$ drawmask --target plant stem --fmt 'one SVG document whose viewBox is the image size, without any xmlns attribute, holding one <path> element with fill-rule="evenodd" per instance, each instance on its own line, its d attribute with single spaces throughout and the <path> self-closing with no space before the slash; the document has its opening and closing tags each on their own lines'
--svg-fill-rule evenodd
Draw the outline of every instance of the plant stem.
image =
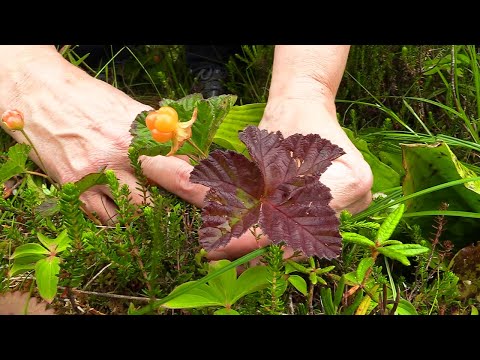
<svg viewBox="0 0 480 360">
<path fill-rule="evenodd" d="M 44 171 L 46 172 L 46 167 L 36 148 L 34 144 L 30 138 L 24 130 L 22 128 L 21 133 L 23 134 L 27 141 L 32 147 L 36 155 L 39 160 L 41 166 Z M 47 179 L 58 189 L 58 186 L 54 180 L 47 174 L 44 177 Z"/>
<path fill-rule="evenodd" d="M 186 140 L 188 141 L 187 142 L 191 145 L 199 152 L 202 157 L 202 159 L 206 159 L 208 156 L 194 143 L 196 142 L 193 142 L 190 138 Z"/>
</svg>

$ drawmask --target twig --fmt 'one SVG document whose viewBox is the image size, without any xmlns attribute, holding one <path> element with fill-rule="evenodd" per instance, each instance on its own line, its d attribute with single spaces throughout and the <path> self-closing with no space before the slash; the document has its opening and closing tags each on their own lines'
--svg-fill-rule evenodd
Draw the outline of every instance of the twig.
<svg viewBox="0 0 480 360">
<path fill-rule="evenodd" d="M 131 243 L 133 247 L 132 252 L 136 258 L 140 269 L 146 282 L 146 286 L 151 293 L 152 289 L 150 283 L 148 279 L 148 275 L 146 271 L 142 260 L 139 253 L 138 249 L 135 245 L 133 235 L 129 235 L 129 238 Z"/>
<path fill-rule="evenodd" d="M 109 264 L 102 268 L 92 279 L 87 282 L 87 284 L 82 288 L 85 289 L 100 275 L 100 274 L 114 263 L 109 263 Z"/>
<path fill-rule="evenodd" d="M 119 299 L 130 300 L 140 301 L 148 303 L 152 300 L 157 300 L 155 299 L 146 298 L 142 297 L 138 297 L 122 295 L 107 293 L 101 293 L 97 292 L 80 290 L 76 289 L 72 289 L 70 290 L 74 293 L 89 295 L 97 296 L 102 297 Z M 61 289 L 67 289 L 64 287 L 59 287 Z"/>
</svg>

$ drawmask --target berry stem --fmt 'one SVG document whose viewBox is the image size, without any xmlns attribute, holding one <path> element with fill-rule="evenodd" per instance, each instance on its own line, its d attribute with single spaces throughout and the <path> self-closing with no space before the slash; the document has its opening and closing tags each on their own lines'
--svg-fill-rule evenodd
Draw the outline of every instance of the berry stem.
<svg viewBox="0 0 480 360">
<path fill-rule="evenodd" d="M 205 159 L 209 156 L 207 155 L 196 145 L 194 141 L 193 142 L 190 138 L 186 140 L 188 141 L 187 142 L 195 148 L 199 153 L 202 157 L 202 159 Z"/>
<path fill-rule="evenodd" d="M 24 136 L 29 144 L 31 145 L 36 155 L 39 160 L 41 166 L 44 172 L 46 171 L 46 168 L 41 157 L 40 156 L 34 144 L 31 140 L 29 136 L 27 134 L 22 128 L 21 130 L 19 130 Z M 54 180 L 47 174 L 46 173 L 44 177 L 47 179 L 58 189 L 58 186 Z M 34 173 L 33 171 L 32 174 Z"/>
</svg>

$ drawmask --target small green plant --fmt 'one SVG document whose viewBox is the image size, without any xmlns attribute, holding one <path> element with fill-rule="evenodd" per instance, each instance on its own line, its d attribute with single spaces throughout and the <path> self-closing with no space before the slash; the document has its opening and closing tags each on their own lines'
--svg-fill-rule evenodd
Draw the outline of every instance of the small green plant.
<svg viewBox="0 0 480 360">
<path fill-rule="evenodd" d="M 34 270 L 36 283 L 41 297 L 46 301 L 51 303 L 57 292 L 57 287 L 59 280 L 58 276 L 60 272 L 60 266 L 61 258 L 59 254 L 66 250 L 70 245 L 71 241 L 67 234 L 67 230 L 63 230 L 56 238 L 52 239 L 46 236 L 41 233 L 37 233 L 37 237 L 41 244 L 35 243 L 29 243 L 17 247 L 11 257 L 13 264 L 9 272 L 10 277 L 29 270 Z"/>
<path fill-rule="evenodd" d="M 261 266 L 255 266 L 247 269 L 237 278 L 237 272 L 234 267 L 207 282 L 177 296 L 175 296 L 180 290 L 190 287 L 193 282 L 187 282 L 174 289 L 170 295 L 175 297 L 162 306 L 173 309 L 190 308 L 217 307 L 213 314 L 220 315 L 238 315 L 239 313 L 233 308 L 236 302 L 246 295 L 263 289 L 268 286 L 268 271 L 267 267 Z M 230 260 L 222 260 L 209 262 L 209 275 L 230 264 Z"/>
</svg>

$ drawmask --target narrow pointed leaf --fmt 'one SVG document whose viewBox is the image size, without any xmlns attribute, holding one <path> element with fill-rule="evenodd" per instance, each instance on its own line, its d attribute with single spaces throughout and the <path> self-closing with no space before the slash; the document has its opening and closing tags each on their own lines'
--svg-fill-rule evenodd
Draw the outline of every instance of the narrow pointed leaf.
<svg viewBox="0 0 480 360">
<path fill-rule="evenodd" d="M 303 273 L 307 273 L 308 271 L 306 267 L 295 261 L 289 260 L 288 259 L 285 265 L 285 273 L 288 274 L 289 274 L 296 271 Z"/>
<path fill-rule="evenodd" d="M 383 242 L 382 245 L 384 247 L 391 245 L 398 245 L 402 244 L 402 242 L 397 240 L 387 240 Z"/>
<path fill-rule="evenodd" d="M 357 244 L 364 246 L 371 247 L 375 247 L 375 243 L 371 240 L 364 236 L 356 233 L 350 232 L 342 232 L 342 237 L 344 242 L 352 243 Z"/>
<path fill-rule="evenodd" d="M 362 283 L 369 268 L 371 268 L 374 264 L 374 259 L 370 257 L 366 258 L 363 258 L 360 262 L 357 268 L 356 273 L 356 278 L 359 283 Z"/>
<path fill-rule="evenodd" d="M 80 194 L 81 194 L 90 188 L 97 185 L 106 185 L 107 183 L 107 179 L 105 174 L 104 169 L 103 169 L 98 172 L 94 173 L 91 173 L 83 177 L 79 180 L 74 183 L 77 188 L 78 189 Z"/>
<path fill-rule="evenodd" d="M 390 238 L 401 219 L 406 206 L 402 203 L 391 213 L 387 217 L 383 222 L 377 232 L 376 241 L 381 244 Z"/>
<path fill-rule="evenodd" d="M 335 315 L 336 313 L 336 308 L 333 303 L 332 298 L 332 292 L 331 288 L 322 287 L 320 290 L 320 294 L 326 315 Z"/>
<path fill-rule="evenodd" d="M 394 250 L 408 257 L 411 256 L 415 256 L 429 251 L 429 249 L 418 244 L 400 244 L 396 245 L 391 245 L 385 248 L 391 249 L 389 250 Z"/>
<path fill-rule="evenodd" d="M 352 272 L 351 272 L 344 275 L 344 278 L 347 284 L 351 286 L 359 285 L 361 282 L 357 280 L 357 276 L 356 271 Z"/>
<path fill-rule="evenodd" d="M 378 247 L 377 250 L 379 252 L 385 256 L 386 256 L 394 260 L 396 260 L 403 264 L 404 265 L 409 267 L 410 263 L 406 256 L 399 252 L 394 250 L 389 247 Z"/>
<path fill-rule="evenodd" d="M 41 233 L 37 233 L 37 237 L 42 244 L 51 252 L 51 251 L 55 250 L 55 249 L 57 245 L 55 241 L 55 239 L 51 239 Z"/>
<path fill-rule="evenodd" d="M 344 276 L 342 276 L 335 290 L 333 301 L 334 308 L 337 309 L 340 304 L 343 297 L 344 290 L 345 286 L 345 280 Z"/>
<path fill-rule="evenodd" d="M 71 240 L 69 236 L 68 237 L 68 233 L 67 229 L 65 229 L 56 237 L 55 241 L 57 245 L 57 250 L 56 248 L 57 253 L 59 253 L 65 250 L 70 246 L 71 242 Z"/>
<path fill-rule="evenodd" d="M 315 273 L 318 275 L 322 275 L 329 272 L 335 268 L 335 266 L 331 265 L 333 266 L 330 266 L 323 268 L 315 270 Z"/>
<path fill-rule="evenodd" d="M 369 308 L 370 304 L 372 300 L 369 295 L 366 295 L 365 297 L 360 304 L 355 313 L 355 315 L 366 315 L 367 312 Z"/>
</svg>

